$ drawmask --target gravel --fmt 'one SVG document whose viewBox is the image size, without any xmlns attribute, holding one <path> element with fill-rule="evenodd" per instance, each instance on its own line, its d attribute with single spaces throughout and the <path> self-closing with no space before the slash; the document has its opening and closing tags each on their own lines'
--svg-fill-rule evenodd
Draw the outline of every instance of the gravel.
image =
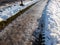
<svg viewBox="0 0 60 45">
<path fill-rule="evenodd" d="M 4 28 L 2 32 L 0 32 L 0 45 L 32 45 L 32 43 L 34 40 L 34 36 L 32 35 L 33 33 L 36 29 L 37 27 L 38 29 L 38 23 L 40 22 L 36 21 L 41 18 L 42 12 L 47 1 L 48 0 L 44 1 L 46 0 L 39 0 L 41 1 L 30 8 L 30 9 L 25 12 L 26 13 L 21 14 L 21 16 L 19 16 L 14 20 L 7 26 Z M 38 32 L 38 31 L 37 30 L 37 32 Z"/>
</svg>

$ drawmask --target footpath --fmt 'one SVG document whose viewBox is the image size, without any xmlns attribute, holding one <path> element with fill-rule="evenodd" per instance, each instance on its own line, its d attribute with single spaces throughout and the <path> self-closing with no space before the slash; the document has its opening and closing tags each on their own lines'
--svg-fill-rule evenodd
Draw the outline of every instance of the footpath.
<svg viewBox="0 0 60 45">
<path fill-rule="evenodd" d="M 37 33 L 41 30 L 36 30 L 38 31 L 35 30 L 37 29 L 39 24 L 38 20 L 41 18 L 42 14 L 43 11 L 46 4 L 47 4 L 47 0 L 40 0 L 39 2 L 34 5 L 22 14 L 15 19 L 7 26 L 0 32 L 0 45 L 32 45 L 32 44 L 35 39 L 35 37 L 31 34 L 34 34 L 34 31 L 35 32 L 38 32 Z M 35 33 L 35 34 L 35 35 L 37 34 Z M 37 36 L 38 36 L 39 35 L 37 35 Z"/>
</svg>

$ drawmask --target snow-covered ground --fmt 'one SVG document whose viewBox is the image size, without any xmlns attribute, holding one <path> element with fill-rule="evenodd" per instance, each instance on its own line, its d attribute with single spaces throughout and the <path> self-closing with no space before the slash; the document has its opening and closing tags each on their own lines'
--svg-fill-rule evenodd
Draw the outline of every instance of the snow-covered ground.
<svg viewBox="0 0 60 45">
<path fill-rule="evenodd" d="M 22 10 L 33 4 L 37 2 L 39 0 L 35 1 L 37 0 L 32 0 L 34 1 L 31 1 L 24 3 L 24 6 L 20 6 L 20 4 L 18 3 L 16 3 L 10 6 L 0 9 L 0 21 L 5 21 L 9 18 L 17 13 Z"/>
<path fill-rule="evenodd" d="M 60 45 L 60 0 L 49 0 L 49 1 L 44 11 L 43 12 L 44 16 L 45 15 L 44 19 L 45 17 L 45 29 L 44 27 L 45 31 L 46 36 L 45 34 L 46 38 L 46 45 Z"/>
</svg>

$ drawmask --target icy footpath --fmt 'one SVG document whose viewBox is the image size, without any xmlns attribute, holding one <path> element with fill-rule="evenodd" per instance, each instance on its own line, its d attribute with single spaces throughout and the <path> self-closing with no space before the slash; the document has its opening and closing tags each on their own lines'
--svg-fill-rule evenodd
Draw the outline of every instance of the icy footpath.
<svg viewBox="0 0 60 45">
<path fill-rule="evenodd" d="M 45 31 L 46 43 L 46 45 L 60 45 L 60 0 L 49 0 L 49 2 L 46 7 L 46 8 L 43 13 L 45 15 L 44 19 L 45 17 L 45 29 L 44 27 Z"/>
<path fill-rule="evenodd" d="M 21 11 L 33 4 L 37 2 L 39 0 L 35 1 L 37 0 L 32 0 L 34 1 L 31 1 L 24 3 L 24 6 L 19 6 L 21 5 L 17 3 L 13 5 L 3 8 L 5 9 L 0 9 L 0 22 L 3 21 L 5 21 L 9 18 L 13 16 L 20 11 Z"/>
</svg>

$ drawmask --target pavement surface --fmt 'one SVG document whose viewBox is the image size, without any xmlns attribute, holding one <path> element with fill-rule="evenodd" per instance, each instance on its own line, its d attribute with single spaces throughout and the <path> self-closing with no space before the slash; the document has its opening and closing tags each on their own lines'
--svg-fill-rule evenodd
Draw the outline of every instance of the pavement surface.
<svg viewBox="0 0 60 45">
<path fill-rule="evenodd" d="M 7 26 L 4 28 L 2 32 L 0 32 L 0 45 L 32 45 L 33 41 L 32 43 L 34 37 L 32 36 L 34 35 L 32 35 L 35 30 L 38 26 L 38 22 L 39 23 L 37 20 L 41 18 L 42 14 L 42 10 L 43 11 L 45 6 L 47 2 L 47 0 L 40 0 L 40 2 L 39 2 L 33 6 L 25 12 L 19 16 L 14 20 Z"/>
</svg>

